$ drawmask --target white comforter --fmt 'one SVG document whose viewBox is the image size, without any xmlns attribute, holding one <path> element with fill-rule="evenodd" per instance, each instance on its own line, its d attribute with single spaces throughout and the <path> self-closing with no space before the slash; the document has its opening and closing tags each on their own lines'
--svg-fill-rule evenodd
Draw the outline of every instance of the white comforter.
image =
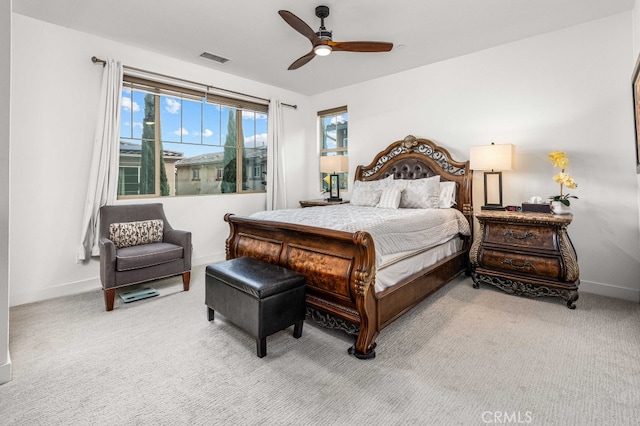
<svg viewBox="0 0 640 426">
<path fill-rule="evenodd" d="M 252 218 L 313 226 L 349 232 L 362 231 L 369 232 L 373 238 L 376 250 L 376 264 L 378 265 L 382 256 L 415 250 L 421 250 L 438 245 L 447 241 L 458 234 L 470 235 L 469 224 L 461 212 L 454 208 L 446 209 L 383 209 L 342 204 L 340 205 L 267 211 L 262 211 L 251 215 Z"/>
</svg>

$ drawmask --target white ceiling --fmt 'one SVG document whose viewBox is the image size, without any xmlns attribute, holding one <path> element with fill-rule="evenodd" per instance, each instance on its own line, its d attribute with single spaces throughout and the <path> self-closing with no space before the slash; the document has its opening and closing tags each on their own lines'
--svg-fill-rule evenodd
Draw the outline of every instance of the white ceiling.
<svg viewBox="0 0 640 426">
<path fill-rule="evenodd" d="M 317 0 L 313 2 L 295 0 L 13 0 L 13 12 L 96 35 L 304 94 L 311 95 L 447 59 L 630 10 L 636 0 L 397 0 L 393 2 L 386 0 Z M 333 41 L 382 41 L 394 43 L 394 49 L 387 53 L 365 53 L 335 52 L 327 57 L 317 57 L 298 70 L 288 72 L 287 67 L 295 60 L 311 50 L 311 43 L 287 24 L 277 13 L 280 9 L 288 10 L 303 20 L 316 32 L 321 23 L 314 13 L 315 7 L 321 3 L 330 7 L 330 15 L 325 21 L 326 28 L 333 31 Z M 221 65 L 198 57 L 204 50 L 231 60 Z"/>
</svg>

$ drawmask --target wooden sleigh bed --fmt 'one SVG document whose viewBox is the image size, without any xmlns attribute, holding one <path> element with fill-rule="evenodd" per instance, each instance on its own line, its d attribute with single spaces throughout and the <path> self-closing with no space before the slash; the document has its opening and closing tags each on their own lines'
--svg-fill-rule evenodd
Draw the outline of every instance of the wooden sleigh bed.
<svg viewBox="0 0 640 426">
<path fill-rule="evenodd" d="M 268 221 L 228 214 L 224 216 L 230 227 L 230 234 L 226 242 L 226 259 L 248 256 L 282 266 L 303 274 L 307 281 L 307 316 L 327 327 L 338 328 L 357 335 L 355 344 L 348 352 L 366 360 L 375 356 L 375 340 L 381 330 L 462 272 L 468 272 L 468 254 L 471 238 L 463 235 L 461 249 L 423 270 L 378 293 L 374 287 L 376 270 L 374 241 L 370 233 L 362 231 L 346 232 L 290 223 Z M 362 181 L 381 180 L 393 175 L 395 179 L 416 179 L 439 175 L 441 180 L 456 182 L 456 207 L 472 225 L 471 191 L 472 185 L 472 173 L 467 162 L 454 161 L 447 150 L 428 140 L 408 136 L 403 140 L 395 142 L 375 157 L 371 164 L 357 167 L 354 179 Z"/>
</svg>

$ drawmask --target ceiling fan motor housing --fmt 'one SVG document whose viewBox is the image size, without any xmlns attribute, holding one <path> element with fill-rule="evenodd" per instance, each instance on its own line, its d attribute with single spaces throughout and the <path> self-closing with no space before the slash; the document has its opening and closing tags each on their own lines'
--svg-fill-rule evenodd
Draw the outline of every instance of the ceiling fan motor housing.
<svg viewBox="0 0 640 426">
<path fill-rule="evenodd" d="M 315 9 L 315 13 L 317 17 L 323 19 L 329 16 L 329 8 L 328 6 L 320 5 L 322 6 L 317 6 Z"/>
<path fill-rule="evenodd" d="M 328 31 L 323 29 L 320 29 L 320 30 L 316 32 L 316 34 L 320 39 L 325 40 L 332 40 L 332 31 Z"/>
</svg>

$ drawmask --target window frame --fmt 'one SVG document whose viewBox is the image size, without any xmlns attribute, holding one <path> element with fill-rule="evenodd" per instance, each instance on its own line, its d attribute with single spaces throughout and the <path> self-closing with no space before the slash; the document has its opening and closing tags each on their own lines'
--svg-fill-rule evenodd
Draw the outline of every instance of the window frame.
<svg viewBox="0 0 640 426">
<path fill-rule="evenodd" d="M 337 107 L 320 111 L 317 112 L 318 120 L 319 155 L 319 162 L 321 157 L 329 155 L 341 155 L 348 156 L 348 109 L 347 104 L 343 106 Z M 347 136 L 343 138 L 343 146 L 334 148 L 325 148 L 325 140 L 326 136 L 324 132 L 323 120 L 328 117 L 341 115 L 342 114 L 347 114 Z M 327 173 L 323 173 L 320 169 L 320 178 L 319 182 L 320 186 L 320 191 L 330 193 L 332 185 L 327 183 L 325 180 L 331 174 Z M 349 186 L 348 181 L 349 172 L 337 173 L 340 177 L 340 190 L 348 191 Z"/>
<path fill-rule="evenodd" d="M 268 126 L 269 105 L 212 93 L 207 90 L 197 90 L 137 76 L 124 72 L 122 90 L 131 90 L 132 100 L 134 91 L 153 94 L 155 105 L 155 122 L 160 124 L 160 97 L 164 96 L 187 100 L 200 102 L 203 106 L 207 104 L 228 108 L 235 113 L 236 137 L 235 145 L 236 169 L 235 192 L 207 193 L 197 195 L 223 195 L 257 193 L 266 193 L 266 186 L 262 189 L 244 189 L 243 175 L 247 175 L 247 181 L 253 177 L 252 165 L 248 170 L 244 170 L 243 153 L 245 143 L 242 130 L 243 126 L 242 117 L 244 112 L 267 115 Z M 173 193 L 168 195 L 162 195 L 160 187 L 161 183 L 160 173 L 161 157 L 167 151 L 163 149 L 160 155 L 154 155 L 155 168 L 154 173 L 155 190 L 153 194 L 126 194 L 123 187 L 123 194 L 118 193 L 117 199 L 135 199 L 168 197 L 178 197 L 182 195 L 176 193 L 178 188 L 174 188 Z M 156 128 L 154 134 L 154 153 L 158 153 L 163 142 L 161 132 Z M 219 148 L 224 152 L 224 144 L 221 140 L 219 144 L 209 144 L 201 143 L 201 145 Z M 119 134 L 118 139 L 118 150 L 121 140 L 143 140 L 142 138 L 124 137 Z M 164 141 L 165 143 L 194 145 L 189 142 L 182 142 L 182 136 L 179 142 L 171 140 Z M 263 149 L 266 162 L 267 144 L 262 147 L 254 147 L 250 149 L 258 150 Z M 224 180 L 220 175 L 223 169 L 217 169 L 215 181 Z M 118 165 L 118 178 L 120 182 L 120 172 L 123 167 L 135 167 L 131 165 Z M 265 163 L 262 169 L 266 170 L 268 164 Z M 140 183 L 140 170 L 138 170 L 138 179 Z M 201 107 L 201 115 L 203 112 L 205 107 Z M 192 177 L 192 181 L 199 180 Z M 194 194 L 185 194 L 186 197 Z"/>
</svg>

